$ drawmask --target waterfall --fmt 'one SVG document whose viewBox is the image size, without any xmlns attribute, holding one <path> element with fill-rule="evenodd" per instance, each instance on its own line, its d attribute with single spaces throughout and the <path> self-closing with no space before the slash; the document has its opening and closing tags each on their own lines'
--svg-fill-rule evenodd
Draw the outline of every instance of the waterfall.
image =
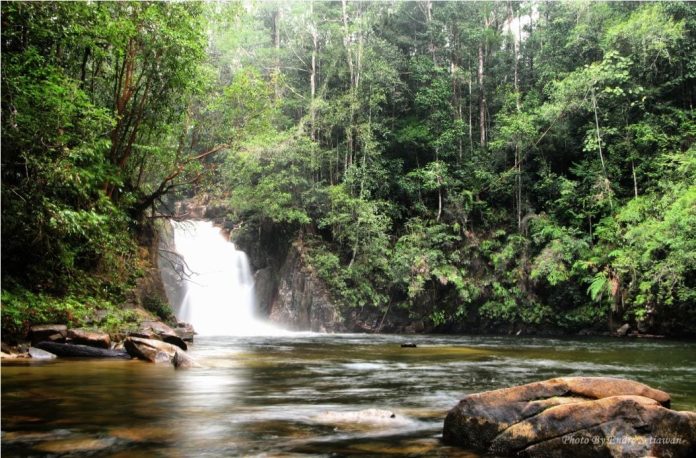
<svg viewBox="0 0 696 458">
<path fill-rule="evenodd" d="M 209 221 L 190 221 L 180 222 L 172 221 L 174 245 L 178 258 L 176 270 L 178 274 L 178 291 L 167 291 L 178 319 L 192 324 L 199 335 L 260 335 L 277 334 L 280 330 L 261 320 L 255 316 L 255 305 L 254 282 L 247 255 L 224 237 L 220 230 Z"/>
</svg>

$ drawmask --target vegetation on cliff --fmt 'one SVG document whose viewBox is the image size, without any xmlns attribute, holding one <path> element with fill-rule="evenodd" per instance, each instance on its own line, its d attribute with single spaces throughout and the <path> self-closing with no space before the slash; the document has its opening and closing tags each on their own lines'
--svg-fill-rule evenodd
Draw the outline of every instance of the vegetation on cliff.
<svg viewBox="0 0 696 458">
<path fill-rule="evenodd" d="M 378 318 L 392 308 L 440 329 L 465 329 L 473 324 L 564 328 L 570 331 L 629 319 L 645 330 L 694 331 L 696 294 L 696 156 L 693 115 L 696 8 L 684 3 L 499 2 L 495 3 L 422 2 L 344 3 L 303 3 L 292 6 L 266 5 L 247 13 L 234 32 L 220 31 L 219 42 L 234 38 L 237 74 L 230 78 L 230 88 L 245 84 L 248 99 L 274 102 L 270 105 L 255 104 L 259 118 L 271 124 L 230 152 L 226 162 L 226 190 L 241 218 L 295 226 L 308 247 L 312 266 L 346 310 L 372 310 Z"/>
<path fill-rule="evenodd" d="M 403 313 L 441 330 L 468 328 L 472 323 L 577 329 L 630 319 L 649 331 L 692 332 L 696 331 L 696 126 L 693 109 L 696 68 L 696 9 L 691 3 L 581 2 L 342 2 L 236 4 L 170 3 L 7 3 L 2 6 L 2 109 L 3 329 L 8 302 L 24 293 L 55 298 L 87 296 L 118 303 L 137 275 L 134 237 L 149 217 L 167 213 L 166 196 L 175 192 L 206 192 L 227 200 L 251 229 L 274 224 L 302 238 L 313 268 L 348 314 Z"/>
<path fill-rule="evenodd" d="M 109 318 L 101 324 L 109 328 L 130 320 L 129 314 L 118 310 L 145 267 L 137 249 L 137 238 L 147 224 L 144 213 L 171 189 L 194 180 L 200 168 L 181 139 L 186 130 L 186 110 L 201 86 L 200 65 L 204 60 L 206 39 L 201 3 L 44 2 L 11 2 L 2 4 L 2 326 L 5 337 L 21 335 L 30 323 L 58 321 L 79 325 L 93 322 L 96 310 L 105 310 Z"/>
</svg>

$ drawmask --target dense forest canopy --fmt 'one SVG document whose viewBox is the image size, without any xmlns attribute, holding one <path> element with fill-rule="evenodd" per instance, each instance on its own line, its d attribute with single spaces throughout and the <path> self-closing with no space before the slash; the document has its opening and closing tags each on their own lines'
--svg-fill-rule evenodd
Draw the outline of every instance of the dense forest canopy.
<svg viewBox="0 0 696 458">
<path fill-rule="evenodd" d="M 647 331 L 696 332 L 696 124 L 693 109 L 696 86 L 696 6 L 685 2 L 459 2 L 408 1 L 342 2 L 3 2 L 2 7 L 2 229 L 3 331 L 17 332 L 28 323 L 62 316 L 79 321 L 87 308 L 118 305 L 139 274 L 136 238 L 152 221 L 171 212 L 172 197 L 204 193 L 229 204 L 245 231 L 273 230 L 301 243 L 307 262 L 348 316 L 352 313 L 405 313 L 437 330 L 466 330 L 471 324 L 552 327 L 572 331 L 630 320 Z"/>
</svg>

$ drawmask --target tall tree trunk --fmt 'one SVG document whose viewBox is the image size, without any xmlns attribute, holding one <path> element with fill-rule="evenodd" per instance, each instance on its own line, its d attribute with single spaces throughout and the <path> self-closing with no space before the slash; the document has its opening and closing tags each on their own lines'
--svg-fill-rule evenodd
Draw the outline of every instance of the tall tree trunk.
<svg viewBox="0 0 696 458">
<path fill-rule="evenodd" d="M 424 14 L 426 21 L 426 25 L 428 36 L 428 51 L 431 55 L 433 63 L 436 63 L 435 44 L 434 45 L 432 26 L 431 24 L 432 20 L 432 10 L 433 6 L 431 0 L 425 0 L 421 2 L 420 1 L 419 5 Z"/>
<path fill-rule="evenodd" d="M 275 51 L 274 87 L 274 93 L 276 100 L 280 99 L 281 93 L 279 82 L 280 72 L 280 24 L 282 12 L 280 4 L 278 5 L 278 9 L 272 13 L 273 31 L 273 40 Z"/>
<path fill-rule="evenodd" d="M 478 74 L 479 96 L 479 117 L 480 139 L 480 144 L 484 149 L 486 146 L 486 97 L 484 85 L 484 80 L 485 76 L 484 71 L 484 45 L 482 41 L 478 48 Z"/>
<path fill-rule="evenodd" d="M 88 46 L 86 46 L 84 51 L 83 56 L 81 67 L 80 84 L 81 89 L 85 89 L 87 73 L 87 65 L 91 51 L 91 48 Z"/>
<path fill-rule="evenodd" d="M 522 230 L 522 181 L 521 158 L 519 145 L 515 145 L 515 150 L 516 186 L 516 196 L 517 218 L 518 231 L 521 232 Z"/>
<path fill-rule="evenodd" d="M 463 141 L 461 129 L 461 126 L 463 122 L 461 84 L 459 77 L 459 72 L 460 62 L 458 62 L 458 57 L 460 50 L 460 46 L 458 38 L 458 31 L 455 23 L 452 27 L 452 40 L 453 44 L 451 53 L 450 54 L 450 62 L 452 83 L 453 105 L 453 115 L 455 120 L 459 121 L 457 130 L 458 156 L 459 163 L 461 164 L 463 157 Z"/>
<path fill-rule="evenodd" d="M 316 109 L 315 105 L 316 89 L 316 83 L 317 65 L 316 65 L 318 46 L 318 33 L 316 24 L 314 20 L 313 6 L 314 2 L 313 0 L 310 3 L 311 32 L 313 47 L 312 46 L 311 62 L 310 85 L 311 100 L 310 104 L 311 138 L 314 142 L 316 139 Z"/>
<path fill-rule="evenodd" d="M 468 102 L 468 129 L 470 149 L 473 149 L 473 88 L 471 63 L 471 59 L 469 55 L 468 64 L 468 96 L 469 94 Z"/>
<path fill-rule="evenodd" d="M 514 87 L 517 113 L 521 113 L 521 105 L 518 70 L 519 56 L 519 46 L 521 42 L 520 30 L 521 26 L 519 14 L 517 16 L 517 31 L 513 30 L 513 14 L 512 3 L 508 1 L 508 22 L 513 42 L 513 61 Z M 516 193 L 516 207 L 518 231 L 522 232 L 522 179 L 521 158 L 520 145 L 518 141 L 515 146 L 515 155 L 514 159 L 515 165 Z"/>
<path fill-rule="evenodd" d="M 533 40 L 529 54 L 529 70 L 528 81 L 534 81 L 533 68 L 534 70 L 534 51 Z M 533 37 L 534 22 L 534 4 L 532 4 L 529 15 L 529 33 L 528 37 Z M 540 34 L 540 43 L 539 50 L 543 49 L 543 34 Z M 548 26 L 548 16 L 546 17 L 546 23 Z M 546 14 L 548 15 L 548 9 Z"/>
<path fill-rule="evenodd" d="M 601 163 L 605 188 L 608 194 L 609 198 L 610 207 L 613 211 L 613 203 L 611 195 L 611 190 L 610 181 L 609 181 L 602 148 L 600 130 L 598 119 L 598 111 L 594 89 L 592 87 L 592 100 L 594 112 L 595 121 L 596 125 L 596 136 L 598 144 L 599 155 Z"/>
<path fill-rule="evenodd" d="M 351 107 L 351 122 L 354 131 L 353 135 L 354 141 L 353 139 L 354 151 L 359 148 L 358 144 L 359 138 L 356 131 L 356 109 L 362 109 L 358 105 L 358 97 L 362 74 L 362 68 L 364 45 L 364 38 L 362 28 L 358 28 L 357 37 L 357 49 L 355 57 L 356 61 L 355 66 L 355 81 L 353 89 L 353 93 Z M 368 100 L 368 108 L 370 111 L 370 118 L 371 116 L 371 102 Z M 365 159 L 365 155 L 367 152 L 363 146 L 363 159 Z M 357 162 L 357 151 L 354 152 L 355 159 Z M 361 15 L 358 12 L 358 17 Z M 358 25 L 360 22 L 358 18 Z"/>
<path fill-rule="evenodd" d="M 521 44 L 521 20 L 518 9 L 517 20 L 517 34 L 515 37 L 514 31 L 510 30 L 513 32 L 513 39 L 514 53 L 513 57 L 514 61 L 514 88 L 516 95 L 516 103 L 517 111 L 521 112 L 521 98 L 519 80 L 519 61 L 520 57 L 519 52 Z M 509 2 L 509 17 L 510 25 L 512 22 L 512 7 Z"/>
<path fill-rule="evenodd" d="M 122 145 L 127 136 L 129 127 L 134 120 L 134 116 L 126 114 L 126 110 L 133 97 L 140 82 L 141 74 L 137 82 L 134 83 L 133 78 L 136 66 L 136 59 L 138 50 L 137 45 L 135 40 L 131 38 L 126 45 L 126 50 L 123 59 L 123 64 L 119 66 L 117 60 L 117 76 L 114 83 L 114 107 L 116 122 L 109 135 L 111 142 L 109 157 L 110 162 L 121 167 Z M 108 180 L 103 186 L 103 190 L 109 197 L 113 197 L 114 188 Z"/>
<path fill-rule="evenodd" d="M 347 160 L 345 162 L 346 168 L 351 165 L 354 148 L 353 126 L 354 116 L 354 104 L 356 80 L 352 48 L 352 40 L 348 24 L 347 0 L 342 0 L 342 20 L 344 35 L 343 40 L 346 50 L 350 76 L 350 116 L 349 125 L 346 131 L 347 142 L 348 146 Z"/>
</svg>

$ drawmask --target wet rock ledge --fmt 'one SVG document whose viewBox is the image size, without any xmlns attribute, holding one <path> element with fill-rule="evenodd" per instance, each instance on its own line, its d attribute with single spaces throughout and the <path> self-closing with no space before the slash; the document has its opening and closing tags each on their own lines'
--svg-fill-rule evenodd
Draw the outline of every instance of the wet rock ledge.
<svg viewBox="0 0 696 458">
<path fill-rule="evenodd" d="M 635 381 L 604 377 L 564 377 L 503 389 L 468 395 L 449 411 L 444 423 L 443 438 L 444 443 L 478 450 L 498 456 L 555 457 L 696 457 L 696 412 L 670 410 L 670 395 Z"/>
</svg>

